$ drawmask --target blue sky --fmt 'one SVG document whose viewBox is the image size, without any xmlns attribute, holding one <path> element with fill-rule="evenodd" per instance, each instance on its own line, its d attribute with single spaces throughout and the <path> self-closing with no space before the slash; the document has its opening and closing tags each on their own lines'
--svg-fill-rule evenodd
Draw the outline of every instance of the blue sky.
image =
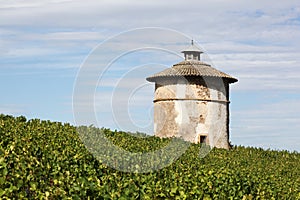
<svg viewBox="0 0 300 200">
<path fill-rule="evenodd" d="M 47 119 L 75 124 L 73 113 L 73 91 L 77 76 L 89 57 L 95 52 L 98 63 L 105 62 L 101 59 L 118 55 L 119 50 L 131 46 L 135 48 L 155 45 L 161 48 L 172 49 L 172 53 L 155 49 L 144 49 L 128 53 L 113 62 L 100 80 L 94 84 L 95 96 L 95 113 L 97 117 L 97 125 L 107 127 L 135 131 L 151 132 L 153 86 L 145 81 L 146 76 L 181 61 L 180 49 L 190 43 L 188 39 L 193 38 L 206 53 L 205 58 L 218 69 L 238 78 L 239 82 L 231 85 L 231 140 L 233 144 L 276 149 L 300 150 L 300 2 L 291 0 L 274 2 L 268 0 L 252 1 L 239 0 L 185 1 L 175 0 L 171 3 L 167 1 L 149 0 L 142 1 L 132 0 L 109 1 L 49 0 L 40 1 L 36 0 L 0 0 L 0 93 L 0 112 L 17 116 L 23 115 L 29 118 Z M 186 36 L 151 34 L 147 31 L 137 32 L 133 31 L 130 38 L 135 38 L 134 44 L 119 34 L 136 28 L 161 27 L 167 33 L 176 31 Z M 97 70 L 93 77 L 99 79 L 101 70 Z M 110 42 L 115 42 L 114 45 L 104 46 Z M 83 103 L 85 95 L 81 94 Z M 90 122 L 87 117 L 85 123 Z"/>
</svg>

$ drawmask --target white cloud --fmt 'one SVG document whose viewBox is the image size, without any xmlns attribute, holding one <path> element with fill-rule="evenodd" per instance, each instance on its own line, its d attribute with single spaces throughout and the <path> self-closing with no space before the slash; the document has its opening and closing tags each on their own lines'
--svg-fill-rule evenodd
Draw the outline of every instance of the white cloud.
<svg viewBox="0 0 300 200">
<path fill-rule="evenodd" d="M 222 71 L 226 72 L 239 79 L 238 83 L 233 85 L 233 88 L 241 91 L 250 90 L 266 90 L 274 91 L 272 90 L 289 91 L 300 91 L 300 51 L 298 52 L 293 51 L 289 52 L 284 50 L 282 51 L 268 47 L 269 50 L 264 52 L 259 52 L 262 50 L 251 52 L 251 49 L 245 52 L 228 53 L 223 53 L 211 54 L 210 57 L 215 65 L 215 67 L 220 69 Z M 260 49 L 260 46 L 255 48 Z"/>
<path fill-rule="evenodd" d="M 46 6 L 49 4 L 57 3 L 61 3 L 70 2 L 74 0 L 46 0 L 42 1 L 36 0 L 28 0 L 24 1 L 16 0 L 1 0 L 0 3 L 1 3 L 0 8 L 1 9 L 5 9 L 22 8 L 27 8 L 42 7 Z"/>
<path fill-rule="evenodd" d="M 24 105 L 16 104 L 3 104 L 1 105 L 0 106 L 0 113 L 4 114 L 17 116 L 21 115 L 25 115 L 26 114 L 26 110 Z"/>
<path fill-rule="evenodd" d="M 298 100 L 286 99 L 285 100 L 279 101 L 275 103 L 270 102 L 265 104 L 261 103 L 257 103 L 256 107 L 252 107 L 248 109 L 245 109 L 232 112 L 232 116 L 231 127 L 232 125 L 231 137 L 232 141 L 236 144 L 241 144 L 245 145 L 266 147 L 276 149 L 283 149 L 296 150 L 300 151 L 300 147 L 299 145 L 300 139 L 298 133 L 299 128 L 300 130 L 300 103 Z"/>
</svg>

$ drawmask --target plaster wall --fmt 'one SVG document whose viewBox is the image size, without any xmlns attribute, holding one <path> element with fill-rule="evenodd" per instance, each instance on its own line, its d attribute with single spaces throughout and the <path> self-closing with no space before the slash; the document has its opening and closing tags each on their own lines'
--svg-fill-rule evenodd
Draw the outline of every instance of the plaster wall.
<svg viewBox="0 0 300 200">
<path fill-rule="evenodd" d="M 222 82 L 214 80 L 184 80 L 160 82 L 160 84 L 156 84 L 154 104 L 154 127 L 155 135 L 162 137 L 181 137 L 185 140 L 192 142 L 198 143 L 200 136 L 206 136 L 206 143 L 212 146 L 223 148 L 229 148 L 228 137 L 228 115 L 227 88 L 223 81 Z"/>
</svg>

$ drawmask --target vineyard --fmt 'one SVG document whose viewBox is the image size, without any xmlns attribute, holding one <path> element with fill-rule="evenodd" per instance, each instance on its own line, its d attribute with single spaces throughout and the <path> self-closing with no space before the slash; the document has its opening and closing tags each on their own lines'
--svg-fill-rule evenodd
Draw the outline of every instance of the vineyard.
<svg viewBox="0 0 300 200">
<path fill-rule="evenodd" d="M 189 144 L 187 149 L 183 155 L 177 159 L 171 160 L 167 167 L 154 171 L 143 173 L 119 171 L 102 162 L 91 153 L 92 148 L 88 150 L 83 142 L 82 137 L 88 137 L 98 135 L 103 135 L 120 148 L 132 152 L 153 152 L 167 146 L 171 139 L 161 139 L 153 136 L 141 137 L 135 137 L 133 134 L 90 127 L 76 127 L 58 122 L 44 121 L 36 119 L 28 120 L 24 116 L 16 117 L 5 115 L 0 115 L 0 199 L 269 199 L 300 199 L 300 153 L 294 152 L 266 150 L 258 148 L 249 148 L 234 146 L 231 150 L 213 149 L 203 158 L 199 153 L 203 147 L 199 144 Z M 170 147 L 169 151 L 174 151 L 174 156 L 178 150 Z M 100 142 L 100 136 L 94 142 Z M 178 142 L 186 147 L 185 142 Z M 145 164 L 154 164 L 150 158 L 150 162 Z"/>
</svg>

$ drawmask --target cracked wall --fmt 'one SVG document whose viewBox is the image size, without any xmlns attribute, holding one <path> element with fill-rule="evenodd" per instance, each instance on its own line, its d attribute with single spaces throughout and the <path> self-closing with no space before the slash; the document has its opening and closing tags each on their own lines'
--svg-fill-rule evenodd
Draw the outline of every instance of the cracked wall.
<svg viewBox="0 0 300 200">
<path fill-rule="evenodd" d="M 190 77 L 192 78 L 170 79 L 159 80 L 156 84 L 155 88 L 154 111 L 154 131 L 156 136 L 163 137 L 181 137 L 185 140 L 196 143 L 199 142 L 200 135 L 202 136 L 206 136 L 206 143 L 212 146 L 223 148 L 229 148 L 228 137 L 228 103 L 227 96 L 228 84 L 221 79 L 211 78 L 207 78 L 203 79 Z"/>
</svg>

